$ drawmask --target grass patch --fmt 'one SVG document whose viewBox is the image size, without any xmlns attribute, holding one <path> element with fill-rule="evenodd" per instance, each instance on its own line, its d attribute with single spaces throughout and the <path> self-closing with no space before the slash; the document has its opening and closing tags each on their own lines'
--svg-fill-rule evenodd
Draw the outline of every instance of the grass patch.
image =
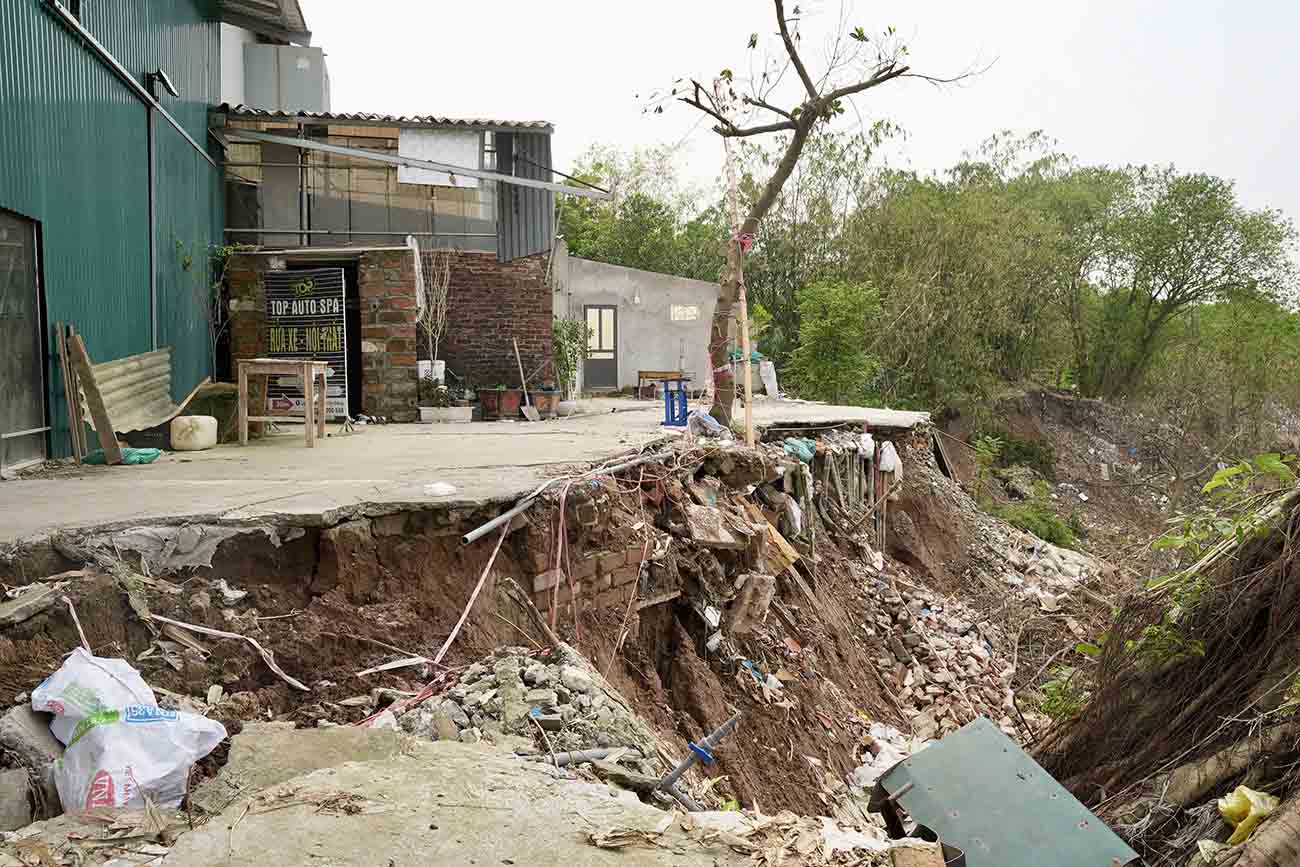
<svg viewBox="0 0 1300 867">
<path fill-rule="evenodd" d="M 1055 481 L 1055 448 L 1049 441 L 1022 439 L 1014 436 L 1005 431 L 995 430 L 979 431 L 972 435 L 969 441 L 974 446 L 979 440 L 986 437 L 995 439 L 1001 444 L 994 465 L 1003 468 L 1021 465 L 1030 467 L 1047 479 Z"/>
<path fill-rule="evenodd" d="M 1076 532 L 1067 522 L 1063 520 L 1042 500 L 1035 499 L 1022 502 L 996 506 L 991 511 L 995 516 L 1058 547 L 1076 549 L 1079 541 Z"/>
</svg>

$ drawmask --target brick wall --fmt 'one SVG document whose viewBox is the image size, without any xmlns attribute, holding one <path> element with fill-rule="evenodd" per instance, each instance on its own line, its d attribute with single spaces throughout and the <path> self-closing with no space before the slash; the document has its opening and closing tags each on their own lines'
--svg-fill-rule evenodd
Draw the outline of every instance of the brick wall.
<svg viewBox="0 0 1300 867">
<path fill-rule="evenodd" d="M 360 254 L 358 276 L 361 312 L 363 412 L 387 417 L 397 422 L 412 422 L 418 417 L 417 400 L 418 377 L 416 347 L 416 293 L 413 256 L 407 251 L 375 251 Z"/>
<path fill-rule="evenodd" d="M 358 251 L 358 292 L 361 318 L 362 408 L 366 414 L 381 415 L 403 423 L 417 418 L 416 309 L 413 257 L 406 251 Z M 245 253 L 232 256 L 226 269 L 231 295 L 231 351 L 233 360 L 266 356 L 266 331 L 264 274 L 279 257 Z M 260 386 L 251 400 L 260 400 Z"/>
<path fill-rule="evenodd" d="M 517 339 L 524 369 L 531 387 L 554 378 L 552 363 L 552 298 L 545 276 L 548 254 L 524 258 L 507 263 L 498 262 L 494 253 L 466 252 L 457 253 L 451 264 L 448 320 L 445 334 L 438 350 L 451 370 L 478 386 L 502 384 L 518 386 L 519 375 L 511 340 Z"/>
</svg>

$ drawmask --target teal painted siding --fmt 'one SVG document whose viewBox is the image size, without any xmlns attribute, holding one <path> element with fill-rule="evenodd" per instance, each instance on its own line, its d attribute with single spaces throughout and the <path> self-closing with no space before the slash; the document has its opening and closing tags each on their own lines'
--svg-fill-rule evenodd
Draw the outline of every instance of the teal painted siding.
<svg viewBox="0 0 1300 867">
<path fill-rule="evenodd" d="M 153 349 L 150 293 L 148 111 L 136 95 L 37 0 L 0 0 L 0 207 L 39 222 L 48 324 L 63 320 L 77 325 L 95 361 L 107 360 Z M 194 286 L 207 284 L 208 245 L 221 242 L 220 175 L 163 119 L 155 118 L 155 192 L 159 345 L 174 346 L 173 393 L 179 400 L 210 370 L 202 305 Z M 179 99 L 162 93 L 161 104 L 206 148 L 207 111 L 219 95 L 219 28 L 208 2 L 185 0 L 83 0 L 82 24 L 138 79 L 161 66 L 182 93 Z M 47 373 L 52 455 L 68 454 L 67 415 L 52 338 Z M 182 271 L 175 246 L 179 238 L 193 254 L 192 270 Z"/>
</svg>

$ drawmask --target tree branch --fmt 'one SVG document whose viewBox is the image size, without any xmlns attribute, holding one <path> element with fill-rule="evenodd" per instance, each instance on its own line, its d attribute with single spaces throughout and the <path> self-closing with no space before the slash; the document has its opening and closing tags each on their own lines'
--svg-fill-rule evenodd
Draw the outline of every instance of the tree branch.
<svg viewBox="0 0 1300 867">
<path fill-rule="evenodd" d="M 896 78 L 904 76 L 909 72 L 910 67 L 900 67 L 892 63 L 880 70 L 879 70 L 866 80 L 850 85 L 843 86 L 832 91 L 825 97 L 825 102 L 829 103 L 874 87 Z"/>
<path fill-rule="evenodd" d="M 746 104 L 765 109 L 784 117 L 791 121 L 795 120 L 794 116 L 791 112 L 773 105 L 759 98 L 746 96 L 742 98 Z"/>
<path fill-rule="evenodd" d="M 781 36 L 788 54 L 811 99 L 816 100 L 820 95 L 799 54 L 790 33 L 786 19 L 783 0 L 774 0 L 776 13 Z"/>
<path fill-rule="evenodd" d="M 798 129 L 799 124 L 794 120 L 784 121 L 744 128 L 740 128 L 730 124 L 726 129 L 715 127 L 715 131 L 725 137 L 745 137 L 773 132 Z"/>
</svg>

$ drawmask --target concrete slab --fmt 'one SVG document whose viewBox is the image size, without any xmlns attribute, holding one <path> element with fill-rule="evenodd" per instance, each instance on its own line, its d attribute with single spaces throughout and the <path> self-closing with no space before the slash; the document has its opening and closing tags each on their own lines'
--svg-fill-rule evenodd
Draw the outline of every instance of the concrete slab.
<svg viewBox="0 0 1300 867">
<path fill-rule="evenodd" d="M 538 763 L 528 763 L 486 747 L 412 740 L 400 754 L 386 759 L 346 763 L 297 777 L 253 800 L 251 793 L 236 800 L 217 818 L 182 836 L 161 863 L 165 867 L 205 867 L 212 864 L 291 867 L 447 864 L 509 864 L 562 867 L 691 865 L 725 867 L 753 864 L 749 855 L 733 852 L 723 841 L 693 839 L 673 825 L 657 841 L 615 850 L 597 848 L 586 839 L 592 832 L 613 827 L 650 831 L 665 825 L 671 815 L 639 802 L 634 795 L 597 784 L 557 779 L 555 770 Z"/>
<path fill-rule="evenodd" d="M 207 451 L 169 453 L 150 465 L 108 467 L 64 466 L 17 480 L 0 482 L 0 546 L 59 530 L 96 528 L 113 529 L 149 523 L 251 523 L 272 518 L 304 526 L 331 525 L 364 507 L 415 508 L 441 503 L 451 505 L 517 498 L 570 466 L 597 462 L 663 438 L 683 435 L 683 429 L 663 428 L 661 402 L 615 398 L 584 401 L 582 415 L 532 424 L 509 421 L 467 424 L 368 426 L 346 435 L 336 433 L 308 450 L 297 428 L 243 446 L 225 445 Z M 926 414 L 770 400 L 755 400 L 755 421 L 760 426 L 800 425 L 866 422 L 874 427 L 908 428 L 929 418 Z M 443 495 L 428 486 L 447 482 L 456 492 Z"/>
</svg>

